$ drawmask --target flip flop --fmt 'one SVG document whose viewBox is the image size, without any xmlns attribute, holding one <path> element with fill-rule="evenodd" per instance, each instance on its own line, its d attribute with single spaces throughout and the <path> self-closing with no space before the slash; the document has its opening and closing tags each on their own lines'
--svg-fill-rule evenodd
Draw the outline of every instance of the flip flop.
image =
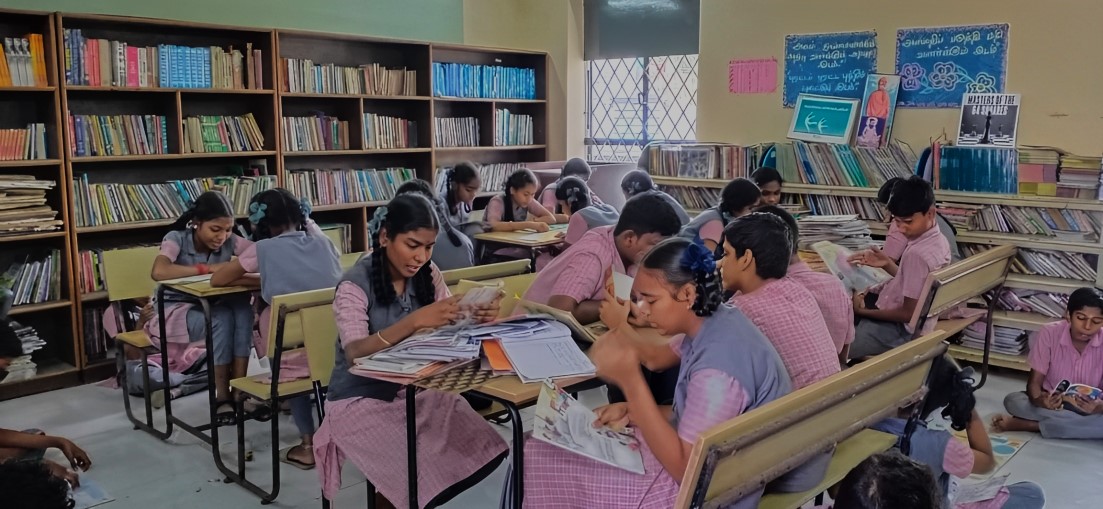
<svg viewBox="0 0 1103 509">
<path fill-rule="evenodd" d="M 307 464 L 289 457 L 289 454 L 292 449 L 298 446 L 293 446 L 281 450 L 279 457 L 281 462 L 288 464 L 302 470 L 311 470 L 315 468 L 315 464 Z"/>
</svg>

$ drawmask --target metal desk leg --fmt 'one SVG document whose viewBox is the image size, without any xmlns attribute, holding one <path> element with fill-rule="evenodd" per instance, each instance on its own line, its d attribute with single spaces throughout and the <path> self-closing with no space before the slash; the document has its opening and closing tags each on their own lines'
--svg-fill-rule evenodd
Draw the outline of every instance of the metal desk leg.
<svg viewBox="0 0 1103 509">
<path fill-rule="evenodd" d="M 169 367 L 164 299 L 164 287 L 158 284 L 156 297 L 157 299 L 157 309 L 159 325 L 159 341 L 162 370 L 162 377 L 164 388 L 167 392 L 170 383 L 169 376 Z M 166 420 L 166 427 L 163 439 L 167 439 L 172 434 L 175 421 L 172 411 L 171 397 L 166 393 L 164 408 Z M 147 417 L 150 417 L 152 412 L 147 405 Z M 148 366 L 146 373 L 148 378 Z"/>
<path fill-rule="evenodd" d="M 406 385 L 406 424 L 408 467 L 408 476 L 409 502 L 411 509 L 419 509 L 418 499 L 416 429 L 416 387 L 412 385 Z"/>
<path fill-rule="evenodd" d="M 474 396 L 502 404 L 510 416 L 512 431 L 512 446 L 511 455 L 512 459 L 510 484 L 512 488 L 511 507 L 515 509 L 521 509 L 524 495 L 523 481 L 524 477 L 524 443 L 525 439 L 523 426 L 518 406 L 511 401 L 475 391 L 471 391 Z"/>
</svg>

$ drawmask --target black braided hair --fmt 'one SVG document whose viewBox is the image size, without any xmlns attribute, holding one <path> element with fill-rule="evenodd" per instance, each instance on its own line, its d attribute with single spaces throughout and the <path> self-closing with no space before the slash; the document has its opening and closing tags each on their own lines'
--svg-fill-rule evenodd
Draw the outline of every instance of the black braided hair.
<svg viewBox="0 0 1103 509">
<path fill-rule="evenodd" d="M 719 278 L 714 266 L 712 270 L 703 270 L 698 266 L 691 267 L 686 261 L 685 252 L 690 249 L 700 249 L 700 255 L 711 256 L 703 246 L 694 245 L 692 240 L 679 237 L 672 237 L 661 242 L 651 249 L 644 258 L 641 263 L 644 268 L 661 271 L 667 282 L 676 288 L 692 282 L 696 285 L 696 298 L 691 308 L 697 316 L 706 317 L 710 316 L 718 309 L 722 302 L 722 292 Z"/>
<path fill-rule="evenodd" d="M 635 169 L 626 173 L 622 179 L 621 184 L 621 188 L 627 198 L 634 196 L 640 193 L 654 189 L 655 186 L 651 177 L 647 172 L 639 169 Z"/>
<path fill-rule="evenodd" d="M 284 231 L 305 231 L 307 218 L 303 211 L 301 202 L 287 190 L 282 188 L 273 188 L 255 194 L 250 201 L 250 212 L 253 204 L 263 205 L 264 209 L 259 221 L 255 223 L 252 237 L 253 241 L 263 240 L 273 237 L 273 230 L 280 229 Z"/>
<path fill-rule="evenodd" d="M 456 198 L 456 194 L 455 185 L 464 185 L 479 177 L 477 164 L 469 161 L 465 161 L 455 165 L 454 167 L 446 172 L 445 191 L 445 201 L 448 211 L 453 214 L 459 212 L 458 207 L 463 206 L 466 213 L 471 211 L 470 205 L 465 202 L 459 202 Z"/>
<path fill-rule="evenodd" d="M 504 186 L 503 199 L 503 206 L 504 206 L 502 222 L 511 222 L 515 220 L 513 210 L 511 191 L 525 187 L 529 185 L 537 185 L 537 180 L 533 172 L 526 168 L 517 168 L 507 179 Z"/>
<path fill-rule="evenodd" d="M 233 203 L 220 191 L 206 191 L 198 196 L 185 212 L 170 226 L 170 230 L 179 231 L 186 230 L 192 222 L 201 222 L 224 218 L 235 218 Z"/>
<path fill-rule="evenodd" d="M 950 419 L 952 428 L 959 431 L 964 430 L 970 421 L 976 404 L 973 372 L 971 368 L 962 369 L 950 358 L 944 354 L 936 359 L 932 365 L 930 377 L 929 391 L 920 414 L 921 418 L 927 419 L 933 411 L 945 407 L 941 414 L 944 417 Z"/>
<path fill-rule="evenodd" d="M 557 201 L 566 201 L 571 213 L 575 213 L 584 208 L 591 206 L 590 190 L 585 182 L 581 178 L 573 177 L 563 177 L 555 190 L 555 196 Z"/>
<path fill-rule="evenodd" d="M 380 236 L 385 232 L 388 239 L 392 241 L 400 234 L 423 228 L 439 231 L 439 222 L 432 204 L 426 199 L 418 194 L 409 193 L 396 196 L 386 205 L 387 213 L 381 228 L 373 233 L 372 272 L 370 276 L 374 297 L 383 305 L 394 303 L 397 297 L 391 278 L 386 250 L 380 243 Z M 435 302 L 435 288 L 432 281 L 431 263 L 426 262 L 408 283 L 413 285 L 414 295 L 419 305 L 425 306 Z"/>
<path fill-rule="evenodd" d="M 397 189 L 396 195 L 408 193 L 415 193 L 424 197 L 432 203 L 438 212 L 438 221 L 441 229 L 443 229 L 452 245 L 458 247 L 462 245 L 461 235 L 455 228 L 449 220 L 445 217 L 442 205 L 434 195 L 428 182 L 422 179 L 415 178 L 404 183 Z"/>
<path fill-rule="evenodd" d="M 64 479 L 53 475 L 47 465 L 42 460 L 26 461 L 11 460 L 0 464 L 0 488 L 4 493 L 5 507 L 12 509 L 69 509 L 75 506 L 70 493 L 70 487 Z"/>
</svg>

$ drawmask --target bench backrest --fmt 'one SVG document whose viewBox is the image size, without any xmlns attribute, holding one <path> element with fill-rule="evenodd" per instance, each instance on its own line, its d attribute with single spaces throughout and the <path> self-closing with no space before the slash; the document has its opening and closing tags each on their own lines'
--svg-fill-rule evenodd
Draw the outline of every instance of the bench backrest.
<svg viewBox="0 0 1103 509">
<path fill-rule="evenodd" d="M 365 255 L 365 252 L 353 252 L 340 255 L 340 266 L 343 271 L 346 271 L 354 265 L 361 257 Z"/>
<path fill-rule="evenodd" d="M 301 347 L 305 348 L 312 380 L 321 381 L 323 386 L 327 385 L 334 365 L 335 349 L 334 345 L 338 335 L 332 305 L 336 288 L 331 287 L 323 289 L 273 296 L 267 353 L 268 359 L 275 359 L 277 350 L 280 346 L 285 351 Z"/>
<path fill-rule="evenodd" d="M 966 258 L 930 273 L 927 278 L 917 306 L 909 325 L 917 336 L 929 320 L 937 320 L 939 315 L 991 290 L 1003 284 L 1012 261 L 1017 253 L 1017 248 L 1009 245 L 1003 245 Z"/>
<path fill-rule="evenodd" d="M 676 503 L 675 508 L 721 507 L 738 500 L 872 424 L 895 414 L 898 409 L 921 400 L 932 360 L 945 351 L 944 333 L 936 331 L 851 368 L 714 427 L 699 436 L 695 443 Z"/>
<path fill-rule="evenodd" d="M 158 246 L 132 248 L 109 250 L 103 251 L 103 275 L 108 294 L 108 298 L 111 302 L 152 296 L 157 286 L 151 275 L 153 264 L 160 250 Z"/>
<path fill-rule="evenodd" d="M 528 272 L 530 263 L 528 259 L 495 263 L 457 269 L 441 271 L 441 273 L 447 286 L 451 286 L 455 285 L 462 279 L 474 281 L 479 281 L 516 275 Z"/>
</svg>

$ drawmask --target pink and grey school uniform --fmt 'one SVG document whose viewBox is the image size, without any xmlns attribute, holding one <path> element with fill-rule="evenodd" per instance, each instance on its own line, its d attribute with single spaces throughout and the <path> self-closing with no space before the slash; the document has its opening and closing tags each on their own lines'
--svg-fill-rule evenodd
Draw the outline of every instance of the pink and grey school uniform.
<svg viewBox="0 0 1103 509">
<path fill-rule="evenodd" d="M 529 215 L 540 217 L 550 215 L 549 211 L 535 199 L 530 201 L 527 207 L 513 206 L 513 222 L 529 221 Z M 501 194 L 497 194 L 488 201 L 484 214 L 484 222 L 489 223 L 503 220 L 505 209 L 504 201 Z M 530 251 L 524 248 L 514 247 L 506 247 L 495 250 L 494 255 L 502 257 L 517 259 L 525 259 L 530 257 Z"/>
<path fill-rule="evenodd" d="M 708 240 L 714 242 L 718 246 L 723 245 L 723 233 L 726 223 L 722 214 L 716 206 L 703 211 L 683 226 L 678 236 L 690 239 L 695 239 L 699 238 L 703 241 Z"/>
<path fill-rule="evenodd" d="M 610 205 L 604 204 L 594 204 L 578 211 L 571 215 L 564 238 L 565 244 L 570 245 L 579 241 L 585 233 L 595 228 L 605 226 L 615 226 L 619 219 L 619 213 L 615 208 Z"/>
<path fill-rule="evenodd" d="M 546 210 L 553 211 L 558 211 L 558 200 L 556 197 L 556 191 L 558 187 L 559 179 L 549 184 L 541 191 L 540 198 L 540 202 Z M 600 198 L 592 189 L 590 192 L 590 199 L 592 204 L 603 204 Z"/>
<path fill-rule="evenodd" d="M 789 266 L 786 277 L 806 289 L 815 300 L 830 334 L 837 353 L 841 353 L 844 347 L 854 341 L 855 327 L 853 317 L 853 302 L 851 296 L 838 278 L 826 273 L 814 271 L 805 262 L 798 262 Z"/>
<path fill-rule="evenodd" d="M 615 226 L 610 225 L 595 228 L 587 232 L 579 239 L 539 272 L 523 298 L 530 301 L 545 304 L 553 295 L 564 295 L 572 298 L 579 302 L 605 299 L 605 274 L 610 268 L 616 272 L 632 276 L 636 273 L 636 265 L 625 267 L 623 260 L 616 246 L 614 232 Z"/>
</svg>

